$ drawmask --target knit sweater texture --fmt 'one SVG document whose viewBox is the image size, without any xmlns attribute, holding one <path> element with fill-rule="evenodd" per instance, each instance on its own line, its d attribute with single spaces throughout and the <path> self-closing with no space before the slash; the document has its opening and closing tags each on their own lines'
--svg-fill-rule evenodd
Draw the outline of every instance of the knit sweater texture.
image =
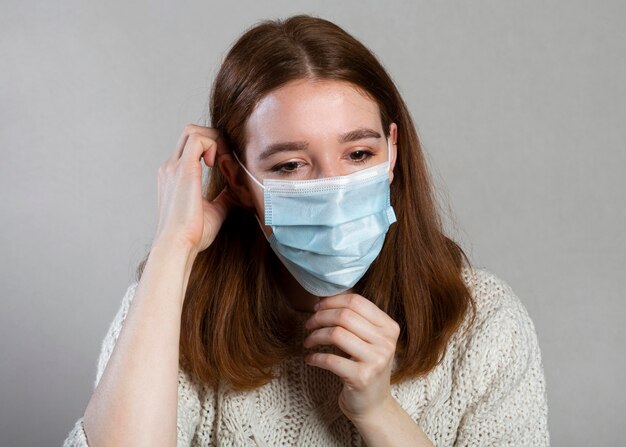
<svg viewBox="0 0 626 447">
<path fill-rule="evenodd" d="M 535 327 L 523 304 L 506 282 L 487 270 L 464 266 L 463 277 L 471 291 L 477 307 L 476 321 L 467 333 L 461 334 L 468 324 L 468 318 L 450 340 L 443 360 L 427 375 L 391 385 L 392 395 L 436 446 L 549 446 L 547 397 L 542 360 Z M 305 364 L 301 356 L 290 358 L 278 366 L 281 375 L 267 384 L 252 391 L 235 391 L 225 383 L 215 388 L 197 382 L 180 367 L 178 381 L 177 446 L 366 446 L 359 432 L 340 410 L 337 400 L 342 387 L 340 379 L 329 371 Z M 137 281 L 129 285 L 120 306 L 102 342 L 94 388 L 98 384 L 114 347 L 135 292 Z M 88 446 L 82 417 L 76 421 L 63 446 Z M 309 315 L 303 312 L 300 321 L 300 342 L 310 333 L 302 326 Z"/>
</svg>

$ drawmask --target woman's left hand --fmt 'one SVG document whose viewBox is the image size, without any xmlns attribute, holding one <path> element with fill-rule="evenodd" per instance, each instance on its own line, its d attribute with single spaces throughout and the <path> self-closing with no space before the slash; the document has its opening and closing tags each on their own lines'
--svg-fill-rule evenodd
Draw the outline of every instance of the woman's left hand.
<svg viewBox="0 0 626 447">
<path fill-rule="evenodd" d="M 344 414 L 354 422 L 372 417 L 392 399 L 390 385 L 391 370 L 400 329 L 398 323 L 369 300 L 358 294 L 340 294 L 321 299 L 315 313 L 306 323 L 306 328 L 313 331 L 304 341 L 304 348 L 312 348 L 319 345 L 334 345 L 349 356 L 348 358 L 328 353 L 313 353 L 306 356 L 305 360 L 308 364 L 329 370 L 341 378 L 344 385 L 339 398 L 339 405 Z"/>
</svg>

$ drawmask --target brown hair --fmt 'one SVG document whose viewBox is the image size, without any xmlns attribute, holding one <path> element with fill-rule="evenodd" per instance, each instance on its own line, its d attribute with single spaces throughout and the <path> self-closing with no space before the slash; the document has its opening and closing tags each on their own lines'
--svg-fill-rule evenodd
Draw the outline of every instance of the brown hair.
<svg viewBox="0 0 626 447">
<path fill-rule="evenodd" d="M 244 161 L 246 143 L 245 124 L 258 101 L 268 93 L 290 81 L 303 78 L 348 81 L 378 104 L 385 133 L 393 121 L 398 125 L 398 151 L 391 191 L 391 200 L 398 222 L 391 226 L 380 254 L 354 288 L 355 292 L 371 300 L 399 324 L 401 331 L 397 344 L 398 366 L 392 377 L 392 383 L 428 373 L 442 360 L 449 338 L 460 326 L 467 312 L 474 307 L 470 291 L 462 279 L 463 260 L 471 264 L 460 246 L 443 234 L 431 180 L 415 128 L 407 108 L 391 78 L 373 54 L 359 41 L 331 22 L 307 15 L 298 15 L 282 20 L 265 20 L 248 29 L 230 49 L 213 84 L 210 106 L 212 127 L 221 130 L 226 144 Z M 213 244 L 197 255 L 190 275 L 182 312 L 180 347 L 180 363 L 202 381 L 215 385 L 223 379 L 236 389 L 253 389 L 273 379 L 272 368 L 290 355 L 300 352 L 293 342 L 295 331 L 293 315 L 277 284 L 278 259 L 268 245 L 252 213 L 238 207 L 229 214 Z M 211 201 L 228 184 L 218 169 L 213 169 L 206 193 Z M 148 256 L 136 269 L 139 280 Z"/>
</svg>

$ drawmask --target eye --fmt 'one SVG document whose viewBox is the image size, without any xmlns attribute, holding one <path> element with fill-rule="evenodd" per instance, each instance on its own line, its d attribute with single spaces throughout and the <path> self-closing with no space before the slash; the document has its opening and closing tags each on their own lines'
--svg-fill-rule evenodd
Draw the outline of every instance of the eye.
<svg viewBox="0 0 626 447">
<path fill-rule="evenodd" d="M 373 156 L 373 153 L 369 151 L 365 150 L 358 150 L 349 154 L 350 159 L 353 161 L 358 163 L 367 161 L 367 160 Z"/>
<path fill-rule="evenodd" d="M 287 173 L 295 172 L 301 164 L 301 163 L 295 161 L 292 161 L 277 165 L 272 168 L 271 169 L 272 172 Z"/>
</svg>

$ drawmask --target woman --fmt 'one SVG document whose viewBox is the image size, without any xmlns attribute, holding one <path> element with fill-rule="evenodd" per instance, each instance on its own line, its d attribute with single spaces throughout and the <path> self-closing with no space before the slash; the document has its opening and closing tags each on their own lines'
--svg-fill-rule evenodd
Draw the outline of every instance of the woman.
<svg viewBox="0 0 626 447">
<path fill-rule="evenodd" d="M 70 445 L 186 445 L 366 445 L 548 445 L 547 408 L 542 364 L 534 326 L 524 307 L 506 283 L 484 269 L 473 269 L 461 248 L 443 233 L 426 164 L 411 117 L 392 80 L 369 50 L 335 24 L 311 16 L 295 16 L 283 21 L 266 21 L 248 30 L 231 48 L 216 78 L 211 97 L 211 127 L 187 125 L 172 156 L 159 169 L 159 218 L 152 249 L 141 265 L 103 342 L 94 393 L 65 443 Z M 201 161 L 213 168 L 206 193 L 202 192 Z"/>
</svg>

